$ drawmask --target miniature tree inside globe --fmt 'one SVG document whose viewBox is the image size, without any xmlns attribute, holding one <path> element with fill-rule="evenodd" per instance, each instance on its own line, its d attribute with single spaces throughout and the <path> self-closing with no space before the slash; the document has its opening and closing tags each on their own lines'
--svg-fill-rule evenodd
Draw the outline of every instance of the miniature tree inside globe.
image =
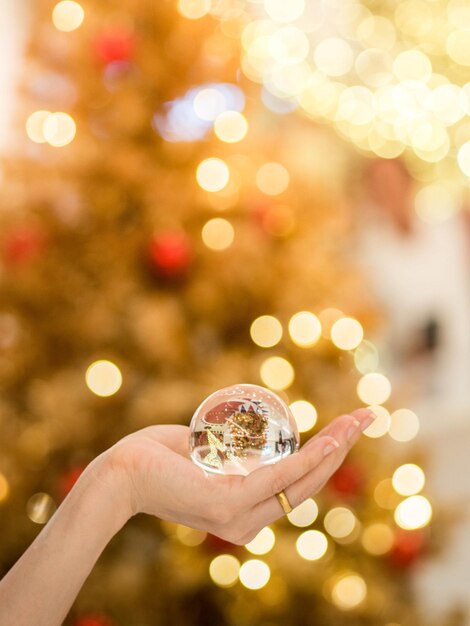
<svg viewBox="0 0 470 626">
<path fill-rule="evenodd" d="M 197 409 L 192 418 L 190 428 L 190 452 L 192 460 L 206 471 L 221 474 L 247 474 L 263 465 L 274 463 L 296 451 L 299 446 L 299 436 L 295 419 L 286 403 L 273 392 L 257 385 L 247 384 L 238 384 L 218 390 L 205 399 Z"/>
</svg>

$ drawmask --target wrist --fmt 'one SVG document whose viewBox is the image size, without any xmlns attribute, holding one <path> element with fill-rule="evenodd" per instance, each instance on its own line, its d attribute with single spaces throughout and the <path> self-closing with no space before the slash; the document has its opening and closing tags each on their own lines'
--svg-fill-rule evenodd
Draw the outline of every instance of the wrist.
<svg viewBox="0 0 470 626">
<path fill-rule="evenodd" d="M 134 514 L 131 497 L 132 493 L 129 479 L 125 471 L 115 457 L 112 447 L 94 459 L 85 470 L 78 482 L 77 486 L 85 491 L 91 492 L 93 500 L 99 502 L 103 511 L 109 511 L 113 513 L 109 518 L 109 528 L 111 536 L 116 534 Z"/>
</svg>

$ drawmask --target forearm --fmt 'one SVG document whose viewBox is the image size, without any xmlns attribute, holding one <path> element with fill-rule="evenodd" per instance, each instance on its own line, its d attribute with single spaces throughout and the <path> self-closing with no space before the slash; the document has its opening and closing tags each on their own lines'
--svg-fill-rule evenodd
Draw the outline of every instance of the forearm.
<svg viewBox="0 0 470 626">
<path fill-rule="evenodd" d="M 119 476 L 115 475 L 104 454 L 90 464 L 49 522 L 33 543 L 0 583 L 0 626 L 58 626 L 63 622 L 80 589 L 107 543 L 120 529 L 128 519 L 130 513 L 125 507 Z"/>
</svg>

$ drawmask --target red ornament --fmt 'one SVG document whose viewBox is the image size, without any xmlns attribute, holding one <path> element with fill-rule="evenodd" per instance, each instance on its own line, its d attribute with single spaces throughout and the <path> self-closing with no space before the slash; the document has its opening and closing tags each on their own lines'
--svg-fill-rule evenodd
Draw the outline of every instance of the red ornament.
<svg viewBox="0 0 470 626">
<path fill-rule="evenodd" d="M 173 231 L 171 232 L 166 232 L 155 235 L 150 244 L 149 249 L 149 258 L 152 268 L 158 276 L 171 279 L 177 279 L 185 277 L 192 261 L 193 257 L 193 249 L 191 241 L 185 232 L 181 231 Z"/>
<path fill-rule="evenodd" d="M 3 243 L 3 256 L 5 263 L 11 266 L 20 266 L 32 261 L 42 252 L 45 246 L 45 238 L 42 232 L 35 227 L 27 226 L 23 226 L 9 233 Z"/>
<path fill-rule="evenodd" d="M 115 622 L 109 617 L 103 614 L 92 614 L 84 616 L 78 618 L 73 622 L 73 626 L 115 626 Z"/>
<path fill-rule="evenodd" d="M 328 483 L 329 487 L 337 493 L 345 496 L 354 497 L 360 495 L 363 491 L 365 481 L 365 477 L 362 468 L 357 465 L 352 463 L 343 464 L 333 475 Z"/>
<path fill-rule="evenodd" d="M 95 53 L 97 58 L 101 63 L 106 64 L 116 61 L 130 61 L 134 55 L 135 45 L 135 40 L 133 34 L 126 30 L 116 28 L 100 34 L 95 41 Z"/>
<path fill-rule="evenodd" d="M 64 475 L 60 477 L 58 486 L 59 498 L 64 499 L 70 491 L 76 482 L 86 466 L 84 465 L 79 465 L 67 471 Z"/>
<path fill-rule="evenodd" d="M 389 559 L 392 565 L 403 569 L 411 567 L 421 556 L 425 545 L 425 533 L 421 530 L 408 531 L 402 530 L 396 533 L 395 541 L 391 551 L 388 556 Z"/>
</svg>

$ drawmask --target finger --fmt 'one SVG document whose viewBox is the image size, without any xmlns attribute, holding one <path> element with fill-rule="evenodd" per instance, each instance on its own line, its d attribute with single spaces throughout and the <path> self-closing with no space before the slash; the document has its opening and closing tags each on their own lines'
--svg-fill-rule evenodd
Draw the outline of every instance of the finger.
<svg viewBox="0 0 470 626">
<path fill-rule="evenodd" d="M 339 445 L 336 435 L 342 436 L 342 432 L 350 427 L 356 422 L 356 418 L 350 415 L 344 415 L 334 421 L 330 430 L 331 434 L 323 435 L 323 432 L 313 438 L 296 453 L 291 455 L 275 464 L 262 467 L 243 478 L 243 488 L 246 495 L 245 499 L 249 507 L 283 490 L 289 485 L 299 479 L 321 463 L 326 454 L 330 453 Z"/>
<path fill-rule="evenodd" d="M 318 436 L 330 435 L 334 437 L 336 436 L 338 429 L 341 429 L 342 420 L 346 417 L 344 415 L 335 419 L 329 423 L 320 431 L 305 443 L 304 445 L 308 445 L 311 440 Z M 371 410 L 367 408 L 360 408 L 353 411 L 349 414 L 359 421 L 361 425 L 364 421 L 370 420 L 370 417 L 375 418 L 375 414 Z"/>
<path fill-rule="evenodd" d="M 367 428 L 374 419 L 371 415 L 366 417 L 364 413 L 359 415 L 361 419 L 354 418 L 348 422 L 344 420 L 335 423 L 334 430 L 337 440 L 340 444 L 338 448 L 322 459 L 321 463 L 315 467 L 309 472 L 288 486 L 284 490 L 290 504 L 294 508 L 321 489 L 331 476 L 338 468 L 351 448 L 360 436 L 361 432 Z M 285 514 L 278 500 L 275 495 L 254 506 L 251 511 L 248 522 L 251 527 L 263 527 L 281 517 Z M 360 423 L 354 424 L 355 419 Z M 354 429 L 350 430 L 353 425 Z"/>
</svg>

